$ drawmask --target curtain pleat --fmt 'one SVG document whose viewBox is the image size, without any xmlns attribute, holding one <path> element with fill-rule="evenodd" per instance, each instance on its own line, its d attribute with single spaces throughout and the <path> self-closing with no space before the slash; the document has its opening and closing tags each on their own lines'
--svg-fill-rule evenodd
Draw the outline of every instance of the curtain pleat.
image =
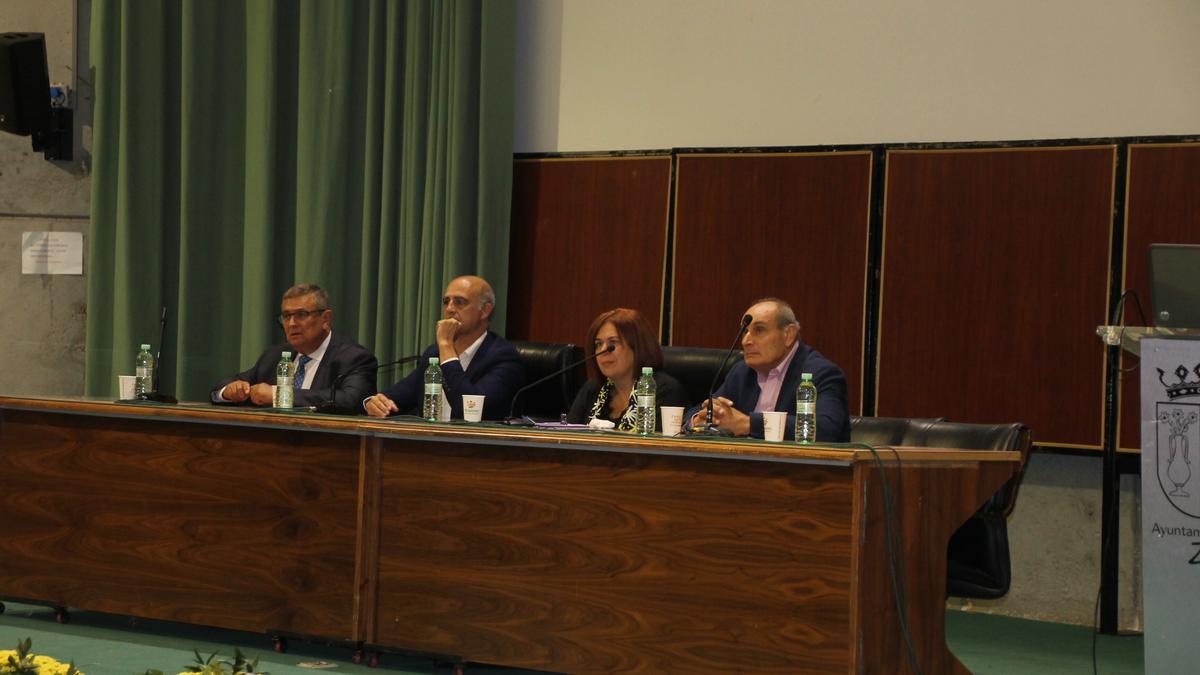
<svg viewBox="0 0 1200 675">
<path fill-rule="evenodd" d="M 315 282 L 329 291 L 336 329 L 351 333 L 384 361 L 419 351 L 432 340 L 444 284 L 457 274 L 477 273 L 492 281 L 499 299 L 493 326 L 503 330 L 509 236 L 512 137 L 514 6 L 511 1 L 186 0 L 177 3 L 99 0 L 93 4 L 91 45 L 96 98 L 93 149 L 92 233 L 89 253 L 86 394 L 116 396 L 116 375 L 131 373 L 138 343 L 158 344 L 160 307 L 168 308 L 168 328 L 163 347 L 163 389 L 187 400 L 204 400 L 211 383 L 250 365 L 265 346 L 284 339 L 275 318 L 282 292 L 293 283 Z"/>
</svg>

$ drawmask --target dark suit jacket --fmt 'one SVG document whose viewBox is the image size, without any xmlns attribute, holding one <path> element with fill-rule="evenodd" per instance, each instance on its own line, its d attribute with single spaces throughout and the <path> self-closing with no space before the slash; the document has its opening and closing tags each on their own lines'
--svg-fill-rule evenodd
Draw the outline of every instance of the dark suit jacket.
<svg viewBox="0 0 1200 675">
<path fill-rule="evenodd" d="M 337 412 L 351 414 L 361 408 L 361 401 L 376 392 L 376 357 L 349 337 L 334 330 L 329 344 L 309 388 L 295 392 L 294 403 L 297 407 L 318 405 L 329 401 L 331 386 L 336 382 L 335 400 Z M 253 367 L 232 377 L 220 381 L 211 389 L 210 398 L 213 403 L 235 405 L 220 398 L 220 392 L 223 387 L 236 380 L 244 380 L 252 385 L 262 383 L 274 385 L 276 381 L 275 371 L 283 350 L 296 351 L 287 343 L 271 346 L 264 351 Z M 250 405 L 248 400 L 242 405 Z"/>
<path fill-rule="evenodd" d="M 452 418 L 462 419 L 462 395 L 485 395 L 483 419 L 504 419 L 509 413 L 513 396 L 525 381 L 524 367 L 516 348 L 499 335 L 489 331 L 465 372 L 459 359 L 441 365 L 444 380 L 443 389 L 450 404 Z M 429 357 L 438 356 L 439 352 L 436 342 L 424 351 L 416 369 L 406 377 L 382 392 L 395 403 L 401 414 L 416 414 L 421 403 L 424 384 L 423 380 Z M 357 409 L 363 413 L 361 398 Z"/>
<path fill-rule="evenodd" d="M 846 379 L 839 367 L 805 344 L 800 343 L 785 375 L 774 410 L 788 412 L 785 428 L 785 440 L 794 440 L 796 402 L 795 395 L 803 372 L 811 373 L 818 391 L 817 404 L 817 441 L 842 443 L 850 441 L 850 435 L 847 386 Z M 749 415 L 751 422 L 751 438 L 764 438 L 763 414 L 753 412 L 760 394 L 756 372 L 741 361 L 730 370 L 721 386 L 713 395 L 730 399 L 738 410 Z M 687 411 L 685 420 L 703 407 L 697 406 Z"/>
<path fill-rule="evenodd" d="M 654 371 L 654 378 L 656 385 L 656 406 L 678 406 L 685 407 L 689 401 L 684 387 L 673 377 L 661 371 Z M 567 418 L 568 423 L 580 424 L 589 422 L 589 414 L 599 394 L 601 383 L 589 378 L 578 393 L 572 405 Z M 601 417 L 616 423 L 617 419 L 613 417 L 612 401 L 609 401 L 606 411 L 602 411 Z M 623 406 L 619 412 L 625 411 Z"/>
</svg>

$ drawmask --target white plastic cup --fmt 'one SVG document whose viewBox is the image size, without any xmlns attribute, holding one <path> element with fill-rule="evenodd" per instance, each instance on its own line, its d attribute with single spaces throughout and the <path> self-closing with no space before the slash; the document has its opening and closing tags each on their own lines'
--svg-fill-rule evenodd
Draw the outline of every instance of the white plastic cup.
<svg viewBox="0 0 1200 675">
<path fill-rule="evenodd" d="M 677 436 L 681 430 L 684 412 L 684 408 L 680 406 L 660 406 L 662 436 Z"/>
<path fill-rule="evenodd" d="M 764 427 L 764 439 L 771 442 L 782 442 L 784 435 L 784 430 L 787 418 L 787 413 L 778 411 L 763 411 Z"/>
<path fill-rule="evenodd" d="M 485 396 L 483 395 L 462 395 L 464 420 L 468 422 L 480 422 L 482 418 Z"/>
<path fill-rule="evenodd" d="M 131 400 L 135 398 L 135 394 L 136 376 L 132 375 L 118 375 L 119 395 L 119 400 Z"/>
</svg>

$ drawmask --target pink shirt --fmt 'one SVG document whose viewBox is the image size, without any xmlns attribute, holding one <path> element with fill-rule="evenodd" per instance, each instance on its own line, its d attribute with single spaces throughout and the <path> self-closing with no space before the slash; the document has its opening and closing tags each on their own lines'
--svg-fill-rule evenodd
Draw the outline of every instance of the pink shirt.
<svg viewBox="0 0 1200 675">
<path fill-rule="evenodd" d="M 765 376 L 756 371 L 757 382 L 760 389 L 760 395 L 754 409 L 754 412 L 772 411 L 776 409 L 776 405 L 783 381 L 789 366 L 799 347 L 801 341 L 797 340 L 786 357 Z"/>
</svg>

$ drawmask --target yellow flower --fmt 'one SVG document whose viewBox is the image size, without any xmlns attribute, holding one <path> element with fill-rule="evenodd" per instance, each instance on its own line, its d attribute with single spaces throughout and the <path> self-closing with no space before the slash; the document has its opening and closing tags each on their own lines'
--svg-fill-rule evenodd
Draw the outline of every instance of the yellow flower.
<svg viewBox="0 0 1200 675">
<path fill-rule="evenodd" d="M 28 657 L 36 668 L 37 675 L 66 675 L 70 666 L 62 663 L 48 656 L 30 654 Z M 9 665 L 8 661 L 10 657 L 16 658 L 16 651 L 12 650 L 0 650 L 0 673 L 10 673 L 15 672 Z"/>
</svg>

